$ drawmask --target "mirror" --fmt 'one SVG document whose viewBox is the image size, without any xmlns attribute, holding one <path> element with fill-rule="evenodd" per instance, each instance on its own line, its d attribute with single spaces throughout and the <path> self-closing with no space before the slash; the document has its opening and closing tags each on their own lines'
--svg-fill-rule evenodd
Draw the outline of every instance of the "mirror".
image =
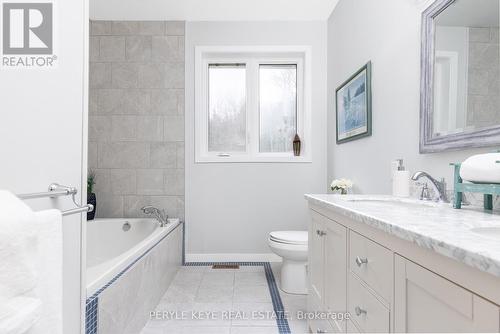
<svg viewBox="0 0 500 334">
<path fill-rule="evenodd" d="M 436 152 L 455 149 L 500 145 L 500 63 L 499 28 L 500 0 L 437 0 L 424 12 L 422 17 L 421 130 L 420 149 L 422 153 Z"/>
</svg>

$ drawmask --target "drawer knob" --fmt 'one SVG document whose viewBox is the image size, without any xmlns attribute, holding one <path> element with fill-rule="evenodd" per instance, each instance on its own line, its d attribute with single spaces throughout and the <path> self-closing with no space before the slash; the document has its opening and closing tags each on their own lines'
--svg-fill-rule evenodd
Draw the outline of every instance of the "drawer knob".
<svg viewBox="0 0 500 334">
<path fill-rule="evenodd" d="M 359 268 L 360 267 L 364 264 L 367 264 L 368 263 L 368 259 L 366 258 L 360 258 L 358 255 L 355 260 L 355 261 Z"/>
<path fill-rule="evenodd" d="M 364 314 L 366 315 L 367 313 L 367 311 L 362 309 L 358 306 L 355 307 L 355 312 L 357 316 L 360 316 Z"/>
<path fill-rule="evenodd" d="M 316 232 L 318 236 L 323 236 L 327 234 L 326 232 L 321 230 L 317 230 Z"/>
</svg>

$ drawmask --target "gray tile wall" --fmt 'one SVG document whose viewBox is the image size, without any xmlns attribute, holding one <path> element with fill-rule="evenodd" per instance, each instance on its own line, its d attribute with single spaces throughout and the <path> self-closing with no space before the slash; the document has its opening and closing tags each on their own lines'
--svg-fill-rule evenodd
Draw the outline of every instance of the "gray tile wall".
<svg viewBox="0 0 500 334">
<path fill-rule="evenodd" d="M 469 28 L 469 62 L 468 85 L 468 102 L 467 125 L 480 127 L 498 124 L 498 119 L 500 119 L 500 73 L 499 42 L 499 27 L 491 28 Z"/>
<path fill-rule="evenodd" d="M 140 208 L 146 205 L 154 205 L 166 209 L 169 216 L 184 218 L 184 22 L 142 21 L 90 21 L 90 68 L 89 167 L 96 172 L 97 217 L 141 217 Z"/>
</svg>

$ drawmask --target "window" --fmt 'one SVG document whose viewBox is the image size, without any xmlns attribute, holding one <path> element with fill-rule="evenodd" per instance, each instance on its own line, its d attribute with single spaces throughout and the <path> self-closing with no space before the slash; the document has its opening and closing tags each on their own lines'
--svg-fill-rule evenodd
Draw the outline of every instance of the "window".
<svg viewBox="0 0 500 334">
<path fill-rule="evenodd" d="M 208 135 L 208 151 L 213 152 L 244 152 L 246 149 L 246 69 L 245 65 L 225 65 L 209 64 L 209 81 L 208 86 L 209 90 L 208 99 L 209 124 Z"/>
<path fill-rule="evenodd" d="M 309 48 L 287 47 L 274 48 L 260 47 L 196 47 L 196 105 L 195 116 L 196 162 L 310 162 L 309 131 L 309 80 L 307 75 L 309 59 Z M 297 157 L 293 155 L 293 141 L 297 133 L 301 139 L 301 155 Z"/>
<path fill-rule="evenodd" d="M 260 65 L 259 74 L 259 100 L 260 152 L 293 152 L 293 147 L 292 145 L 294 137 L 297 132 L 297 64 L 292 65 Z"/>
</svg>

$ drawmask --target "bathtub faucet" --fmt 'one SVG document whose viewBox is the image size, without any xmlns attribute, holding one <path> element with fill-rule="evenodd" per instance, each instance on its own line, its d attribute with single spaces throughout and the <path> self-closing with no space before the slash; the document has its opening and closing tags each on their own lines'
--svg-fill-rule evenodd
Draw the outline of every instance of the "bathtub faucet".
<svg viewBox="0 0 500 334">
<path fill-rule="evenodd" d="M 160 226 L 160 227 L 164 227 L 167 223 L 167 219 L 168 217 L 165 211 L 166 210 L 161 210 L 155 207 L 151 206 L 146 206 L 141 209 L 141 210 L 144 214 L 153 216 L 158 222 Z"/>
</svg>

